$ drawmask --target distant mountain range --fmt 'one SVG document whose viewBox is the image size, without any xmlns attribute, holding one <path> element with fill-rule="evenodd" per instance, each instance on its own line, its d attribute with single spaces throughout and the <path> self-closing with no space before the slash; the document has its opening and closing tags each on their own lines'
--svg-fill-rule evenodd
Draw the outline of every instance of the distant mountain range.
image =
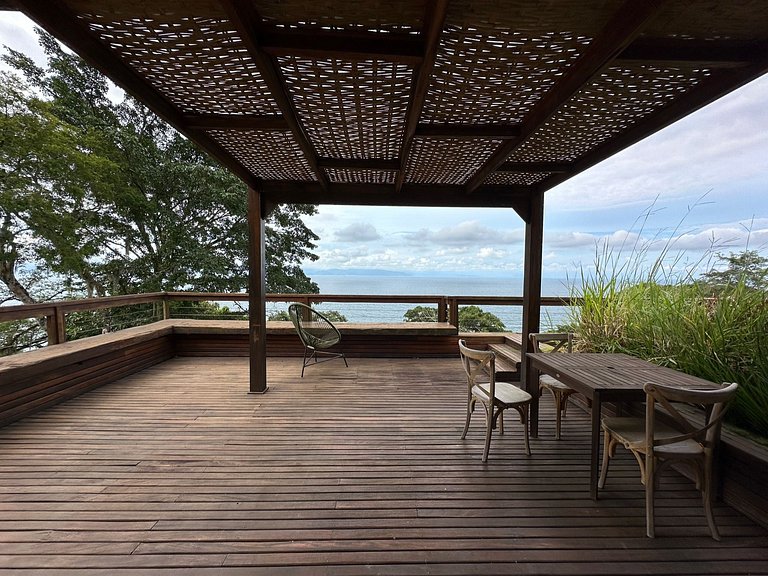
<svg viewBox="0 0 768 576">
<path fill-rule="evenodd" d="M 356 268 L 342 269 L 310 269 L 308 268 L 303 271 L 310 277 L 315 275 L 330 276 L 414 276 L 414 274 L 407 272 L 379 269 L 360 269 Z"/>
<path fill-rule="evenodd" d="M 391 277 L 460 278 L 465 277 L 469 278 L 478 277 L 504 277 L 519 278 L 523 277 L 519 275 L 512 275 L 491 271 L 474 271 L 469 273 L 465 273 L 453 271 L 425 271 L 413 272 L 382 269 L 353 268 L 341 269 L 325 269 L 305 268 L 304 271 L 308 276 L 346 276 Z"/>
</svg>

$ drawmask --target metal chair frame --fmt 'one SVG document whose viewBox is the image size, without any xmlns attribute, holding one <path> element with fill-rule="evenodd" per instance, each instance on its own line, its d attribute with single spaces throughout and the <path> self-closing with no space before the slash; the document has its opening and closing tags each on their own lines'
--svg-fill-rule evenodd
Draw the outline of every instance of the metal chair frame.
<svg viewBox="0 0 768 576">
<path fill-rule="evenodd" d="M 338 344 L 341 339 L 341 333 L 329 319 L 318 311 L 304 304 L 294 303 L 288 307 L 288 312 L 301 341 L 304 346 L 304 351 L 301 375 L 303 379 L 305 368 L 310 365 L 317 364 L 340 358 L 344 360 L 345 366 L 349 367 L 347 360 L 343 352 L 331 352 L 326 349 Z"/>
</svg>

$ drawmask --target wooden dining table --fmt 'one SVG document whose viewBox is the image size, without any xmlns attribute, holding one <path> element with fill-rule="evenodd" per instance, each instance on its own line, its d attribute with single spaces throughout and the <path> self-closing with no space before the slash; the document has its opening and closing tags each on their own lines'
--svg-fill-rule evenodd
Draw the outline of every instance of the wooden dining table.
<svg viewBox="0 0 768 576">
<path fill-rule="evenodd" d="M 590 495 L 594 501 L 598 496 L 598 486 L 602 406 L 603 402 L 618 402 L 619 409 L 624 402 L 645 401 L 644 384 L 648 382 L 667 384 L 687 389 L 710 389 L 718 387 L 715 383 L 621 353 L 527 353 L 529 367 L 526 388 L 535 399 L 531 406 L 530 431 L 532 437 L 538 437 L 538 380 L 541 373 L 548 374 L 587 397 L 591 402 L 591 430 Z"/>
</svg>

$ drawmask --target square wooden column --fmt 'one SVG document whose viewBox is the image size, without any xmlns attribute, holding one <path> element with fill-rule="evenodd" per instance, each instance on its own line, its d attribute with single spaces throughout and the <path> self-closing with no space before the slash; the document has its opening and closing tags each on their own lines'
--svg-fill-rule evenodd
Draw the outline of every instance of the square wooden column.
<svg viewBox="0 0 768 576">
<path fill-rule="evenodd" d="M 524 351 L 529 351 L 528 334 L 540 331 L 543 226 L 544 206 L 544 194 L 540 192 L 530 197 L 528 209 L 526 216 L 524 270 L 522 328 L 522 347 Z M 530 424 L 530 434 L 535 438 L 538 434 L 538 408 L 539 396 L 537 371 L 532 370 L 527 357 L 521 363 L 521 382 L 525 388 L 533 397 L 529 418 Z"/>
<path fill-rule="evenodd" d="M 254 189 L 249 189 L 248 194 L 249 257 L 249 336 L 250 380 L 249 393 L 264 393 L 268 390 L 266 366 L 266 262 L 265 221 L 261 193 Z"/>
</svg>

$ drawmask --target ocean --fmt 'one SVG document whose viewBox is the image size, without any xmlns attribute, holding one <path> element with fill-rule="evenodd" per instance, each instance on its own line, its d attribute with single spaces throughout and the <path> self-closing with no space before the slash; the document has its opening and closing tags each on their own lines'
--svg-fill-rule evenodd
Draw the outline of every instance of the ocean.
<svg viewBox="0 0 768 576">
<path fill-rule="evenodd" d="M 485 276 L 446 276 L 310 274 L 311 279 L 318 284 L 321 294 L 336 295 L 358 294 L 365 295 L 423 295 L 446 296 L 522 296 L 522 278 L 513 278 Z M 361 303 L 327 302 L 312 305 L 321 311 L 339 311 L 349 322 L 401 322 L 406 311 L 420 303 Z M 507 331 L 520 331 L 522 324 L 522 311 L 520 306 L 503 306 L 481 305 L 482 310 L 495 314 L 504 324 Z M 567 321 L 567 309 L 563 307 L 542 307 L 541 327 L 545 330 L 552 330 Z M 568 296 L 570 292 L 565 279 L 543 278 L 542 283 L 542 296 Z M 267 302 L 267 314 L 286 308 L 286 304 Z"/>
</svg>

